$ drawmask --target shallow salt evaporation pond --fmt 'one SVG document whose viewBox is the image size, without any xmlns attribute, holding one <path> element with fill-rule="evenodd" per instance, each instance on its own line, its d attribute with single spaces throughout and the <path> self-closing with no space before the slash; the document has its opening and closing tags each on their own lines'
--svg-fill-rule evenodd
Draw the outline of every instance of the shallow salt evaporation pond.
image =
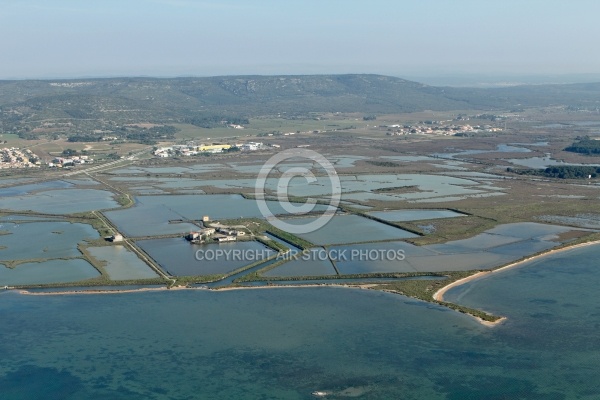
<svg viewBox="0 0 600 400">
<path fill-rule="evenodd" d="M 121 174 L 192 174 L 214 172 L 229 169 L 228 165 L 220 164 L 196 164 L 192 165 L 167 167 L 156 167 L 158 166 L 148 167 L 138 166 L 119 169 L 111 171 L 111 173 L 116 175 Z"/>
<path fill-rule="evenodd" d="M 56 283 L 63 283 L 74 282 L 97 277 L 101 275 L 94 267 L 85 260 L 78 258 L 65 260 L 59 259 L 40 262 L 23 263 L 18 265 L 13 269 L 0 267 L 0 286 L 45 284 Z"/>
<path fill-rule="evenodd" d="M 310 276 L 316 276 L 335 275 L 337 274 L 332 264 L 329 260 L 318 257 L 310 257 L 304 258 L 299 254 L 297 258 L 291 259 L 287 262 L 276 268 L 267 271 L 261 276 L 270 277 L 279 277 Z"/>
<path fill-rule="evenodd" d="M 0 261 L 30 259 L 72 258 L 81 256 L 76 245 L 86 239 L 98 239 L 99 233 L 87 224 L 54 221 L 44 222 L 22 222 L 0 222 L 0 232 L 4 233 L 0 238 Z M 22 218 L 18 216 L 10 216 L 14 218 Z"/>
<path fill-rule="evenodd" d="M 116 208 L 120 205 L 115 201 L 113 193 L 108 191 L 93 189 L 59 189 L 55 190 L 47 190 L 32 194 L 23 195 L 21 194 L 13 194 L 8 197 L 1 197 L 2 193 L 0 191 L 0 208 L 15 211 L 24 211 L 29 210 L 42 213 L 61 214 L 67 214 L 104 209 Z"/>
<path fill-rule="evenodd" d="M 366 214 L 386 221 L 401 222 L 434 219 L 451 218 L 465 216 L 464 214 L 449 210 L 436 210 L 409 209 L 405 210 L 378 211 L 369 212 Z"/>
<path fill-rule="evenodd" d="M 25 195 L 35 191 L 41 191 L 53 189 L 63 189 L 73 187 L 73 184 L 68 182 L 59 180 L 49 181 L 39 183 L 35 183 L 22 185 L 0 188 L 0 197 L 4 197 L 19 196 Z M 10 183 L 17 183 L 21 180 L 13 179 L 14 180 L 0 181 L 3 185 L 5 182 Z"/>
<path fill-rule="evenodd" d="M 354 274 L 384 272 L 427 272 L 460 271 L 494 268 L 520 259 L 525 256 L 553 248 L 558 245 L 557 235 L 571 230 L 573 228 L 536 223 L 515 223 L 502 225 L 467 239 L 432 245 L 418 246 L 400 241 L 329 246 L 328 251 L 333 255 L 345 255 L 336 260 L 336 267 L 340 274 Z M 305 276 L 304 269 L 301 262 L 293 261 L 271 270 L 264 276 Z M 404 257 L 399 257 L 393 252 L 402 250 Z M 310 260 L 314 265 L 318 260 Z M 307 268 L 313 266 L 306 263 Z M 277 272 L 281 268 L 282 273 Z"/>
<path fill-rule="evenodd" d="M 169 223 L 169 221 L 186 219 L 193 220 L 199 220 L 206 214 L 213 220 L 257 217 L 258 219 L 263 217 L 255 201 L 246 199 L 239 195 L 165 195 L 137 197 L 135 206 L 124 210 L 109 211 L 104 213 L 124 234 L 131 236 L 148 236 L 166 234 L 183 233 L 198 229 L 198 226 L 188 223 Z M 268 206 L 274 214 L 288 214 L 277 201 L 266 201 Z M 316 205 L 315 210 L 323 211 L 328 206 Z"/>
<path fill-rule="evenodd" d="M 100 261 L 103 261 L 107 264 L 103 267 L 112 280 L 127 280 L 151 278 L 158 277 L 158 274 L 132 252 L 122 245 L 112 245 L 114 246 L 88 247 L 87 250 L 92 257 Z"/>
<path fill-rule="evenodd" d="M 175 276 L 191 276 L 202 275 L 225 274 L 269 257 L 276 252 L 256 241 L 200 244 L 192 244 L 182 238 L 169 238 L 165 239 L 137 240 L 137 245 L 155 260 L 165 272 Z"/>
<path fill-rule="evenodd" d="M 454 196 L 473 197 L 473 196 L 502 195 L 502 188 L 497 187 L 470 179 L 455 176 L 426 174 L 360 174 L 358 175 L 339 175 L 342 191 L 342 198 L 346 200 L 366 201 L 370 200 L 395 201 L 403 200 L 414 201 L 444 201 L 446 197 Z M 256 178 L 222 179 L 210 180 L 204 179 L 154 177 L 112 177 L 111 181 L 128 183 L 138 187 L 143 184 L 145 188 L 149 186 L 160 189 L 166 189 L 178 191 L 206 187 L 212 187 L 231 190 L 240 189 L 254 189 L 256 185 Z M 325 176 L 317 176 L 315 182 L 307 182 L 305 178 L 297 177 L 291 179 L 288 189 L 288 195 L 301 197 L 312 196 L 318 197 L 331 195 L 332 189 L 330 179 Z M 265 186 L 266 190 L 277 191 L 279 179 L 273 178 L 267 178 Z M 390 189 L 392 188 L 403 188 L 404 193 L 396 193 L 392 191 L 378 192 L 379 189 Z M 297 164 L 289 164 L 280 168 L 284 170 Z M 491 178 L 496 176 L 487 176 L 482 178 Z"/>
<path fill-rule="evenodd" d="M 371 200 L 386 201 L 397 201 L 401 200 L 427 202 L 444 201 L 448 198 L 457 197 L 469 197 L 491 195 L 502 195 L 502 188 L 496 187 L 469 179 L 444 175 L 402 174 L 397 175 L 366 175 L 346 176 L 340 177 L 343 190 L 342 199 L 349 200 L 367 201 Z M 393 188 L 403 189 L 403 193 L 394 193 Z M 385 191 L 377 191 L 380 189 L 388 189 Z"/>
<path fill-rule="evenodd" d="M 315 244 L 322 245 L 326 245 L 389 240 L 410 238 L 419 236 L 414 233 L 373 220 L 356 215 L 335 215 L 326 225 L 312 232 L 302 234 L 298 234 L 298 236 Z M 293 225 L 304 225 L 314 221 L 319 217 L 304 217 L 300 218 L 291 218 L 285 219 L 285 222 Z"/>
<path fill-rule="evenodd" d="M 72 282 L 87 279 L 99 276 L 99 272 L 88 262 L 80 258 L 81 254 L 76 245 L 86 239 L 97 239 L 100 235 L 89 225 L 85 224 L 53 221 L 43 222 L 27 222 L 27 217 L 15 216 L 7 216 L 20 222 L 0 222 L 0 253 L 0 286 L 9 285 L 17 285 Z M 20 260 L 30 260 L 31 262 L 20 263 L 13 268 L 6 268 L 5 264 Z M 44 240 L 31 240 L 36 237 Z"/>
</svg>

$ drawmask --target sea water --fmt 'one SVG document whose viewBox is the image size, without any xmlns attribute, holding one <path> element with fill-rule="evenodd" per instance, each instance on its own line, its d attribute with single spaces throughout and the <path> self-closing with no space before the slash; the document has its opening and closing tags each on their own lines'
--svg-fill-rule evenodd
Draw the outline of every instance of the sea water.
<svg viewBox="0 0 600 400">
<path fill-rule="evenodd" d="M 393 294 L 348 288 L 280 288 L 214 292 L 199 290 L 87 295 L 26 296 L 10 290 L 0 294 L 0 355 L 0 398 L 7 399 L 182 399 L 186 398 L 237 399 L 310 399 L 315 390 L 331 392 L 330 398 L 410 399 L 597 399 L 600 395 L 600 334 L 600 300 L 596 294 L 600 278 L 600 245 L 555 254 L 449 291 L 447 299 L 509 317 L 506 322 L 490 329 L 472 318 L 449 309 Z"/>
</svg>

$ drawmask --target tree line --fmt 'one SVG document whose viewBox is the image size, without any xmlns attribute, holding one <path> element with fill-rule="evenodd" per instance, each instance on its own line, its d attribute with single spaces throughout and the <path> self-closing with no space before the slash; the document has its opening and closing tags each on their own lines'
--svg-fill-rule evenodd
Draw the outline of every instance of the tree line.
<svg viewBox="0 0 600 400">
<path fill-rule="evenodd" d="M 543 169 L 519 169 L 507 168 L 507 172 L 515 173 L 521 175 L 530 175 L 547 177 L 551 178 L 568 179 L 579 179 L 598 178 L 600 175 L 600 167 L 596 166 L 554 166 Z"/>
<path fill-rule="evenodd" d="M 590 137 L 586 137 L 578 142 L 573 143 L 573 144 L 565 149 L 565 151 L 573 152 L 577 153 L 590 155 L 595 154 L 600 154 L 600 140 L 595 140 L 588 138 Z"/>
</svg>

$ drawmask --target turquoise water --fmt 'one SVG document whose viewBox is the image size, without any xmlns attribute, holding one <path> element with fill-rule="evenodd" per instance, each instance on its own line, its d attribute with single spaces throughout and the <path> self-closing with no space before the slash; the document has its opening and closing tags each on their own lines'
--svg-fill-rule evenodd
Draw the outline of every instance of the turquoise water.
<svg viewBox="0 0 600 400">
<path fill-rule="evenodd" d="M 3 399 L 175 399 L 194 398 L 229 399 L 310 399 L 312 390 L 333 391 L 331 398 L 344 398 L 350 388 L 367 399 L 597 399 L 600 394 L 598 379 L 600 372 L 600 300 L 596 294 L 600 278 L 600 246 L 560 254 L 459 287 L 447 294 L 450 299 L 508 316 L 507 322 L 494 328 L 485 327 L 465 315 L 434 305 L 391 294 L 340 288 L 263 289 L 221 292 L 193 291 L 99 295 L 26 296 L 13 292 L 0 293 L 0 355 L 0 394 Z"/>
</svg>

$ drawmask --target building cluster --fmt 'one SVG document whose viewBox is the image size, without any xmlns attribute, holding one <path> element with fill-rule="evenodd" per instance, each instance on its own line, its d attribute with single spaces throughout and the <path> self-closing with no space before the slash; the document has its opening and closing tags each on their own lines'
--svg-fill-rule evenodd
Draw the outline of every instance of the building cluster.
<svg viewBox="0 0 600 400">
<path fill-rule="evenodd" d="M 261 142 L 247 142 L 247 143 L 236 145 L 241 151 L 254 151 L 259 150 L 265 147 L 265 145 Z"/>
<path fill-rule="evenodd" d="M 226 144 L 217 144 L 207 145 L 203 144 L 197 145 L 193 143 L 189 143 L 184 145 L 176 145 L 158 148 L 153 151 L 153 154 L 158 157 L 165 158 L 176 156 L 191 156 L 203 153 L 210 153 L 212 154 L 225 152 L 233 148 L 238 149 L 241 151 L 254 151 L 262 149 L 266 147 L 262 142 L 247 142 L 246 143 Z"/>
<path fill-rule="evenodd" d="M 39 159 L 31 150 L 27 149 L 21 150 L 18 148 L 11 147 L 13 148 L 4 148 L 0 149 L 0 169 L 19 168 L 24 168 L 39 167 L 41 163 Z"/>
<path fill-rule="evenodd" d="M 493 132 L 502 131 L 502 129 L 490 126 L 491 125 L 480 125 L 472 126 L 467 124 L 463 125 L 447 124 L 449 125 L 386 125 L 380 126 L 380 128 L 386 128 L 388 137 L 389 136 L 423 134 L 442 135 L 449 136 L 460 134 L 483 132 Z"/>
<path fill-rule="evenodd" d="M 239 236 L 243 236 L 247 233 L 243 231 L 225 227 L 216 228 L 208 228 L 204 228 L 197 231 L 193 231 L 186 235 L 186 239 L 193 243 L 205 243 L 210 241 L 221 242 L 225 242 L 236 241 Z"/>
<path fill-rule="evenodd" d="M 77 164 L 81 164 L 92 163 L 94 160 L 88 157 L 90 156 L 82 155 L 80 156 L 75 156 L 67 158 L 61 157 L 57 157 L 52 160 L 52 162 L 48 163 L 48 166 L 58 168 L 65 167 L 69 167 L 73 166 Z"/>
<path fill-rule="evenodd" d="M 295 133 L 310 134 L 317 134 L 321 132 L 322 131 L 316 130 L 312 130 L 314 131 L 306 131 L 300 132 L 302 131 L 292 132 L 287 132 L 285 133 L 279 132 L 261 133 L 256 136 L 263 137 L 271 137 L 292 136 L 297 134 Z"/>
</svg>

